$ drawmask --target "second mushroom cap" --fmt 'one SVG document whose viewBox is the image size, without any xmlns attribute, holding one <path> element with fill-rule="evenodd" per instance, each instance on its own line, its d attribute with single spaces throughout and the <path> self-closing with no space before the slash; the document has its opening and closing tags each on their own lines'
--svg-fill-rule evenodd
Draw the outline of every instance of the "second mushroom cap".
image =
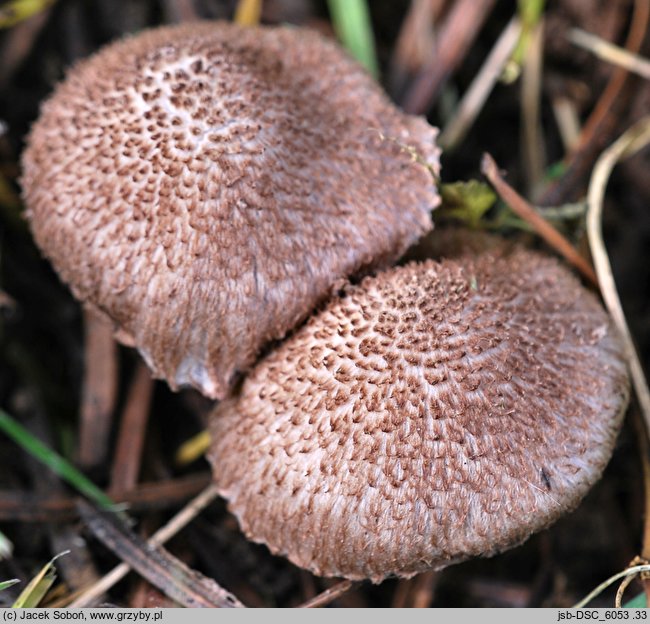
<svg viewBox="0 0 650 624">
<path fill-rule="evenodd" d="M 508 252 L 504 247 L 439 263 L 429 261 L 390 270 L 350 287 L 256 367 L 242 385 L 241 394 L 218 405 L 211 418 L 213 445 L 210 455 L 215 481 L 248 536 L 316 574 L 379 581 L 391 575 L 408 577 L 429 568 L 441 568 L 473 556 L 492 554 L 519 543 L 577 505 L 608 462 L 627 402 L 628 382 L 621 344 L 599 302 L 557 261 L 516 247 Z"/>
</svg>

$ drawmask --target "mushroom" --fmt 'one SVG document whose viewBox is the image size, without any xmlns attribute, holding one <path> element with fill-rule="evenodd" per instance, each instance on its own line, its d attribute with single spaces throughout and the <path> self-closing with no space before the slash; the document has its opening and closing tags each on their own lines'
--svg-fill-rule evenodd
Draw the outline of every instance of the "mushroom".
<svg viewBox="0 0 650 624">
<path fill-rule="evenodd" d="M 254 363 L 264 346 L 284 337 L 349 276 L 392 264 L 406 248 L 432 227 L 430 212 L 439 201 L 431 173 L 438 174 L 437 132 L 422 119 L 403 114 L 392 105 L 371 78 L 336 46 L 310 30 L 286 27 L 244 28 L 226 23 L 197 23 L 151 30 L 109 46 L 75 67 L 45 105 L 30 135 L 24 156 L 22 184 L 29 222 L 38 245 L 78 299 L 108 315 L 121 342 L 137 347 L 157 377 L 165 377 L 173 389 L 190 384 L 212 399 L 226 396 L 237 377 Z"/>
<path fill-rule="evenodd" d="M 491 555 L 518 544 L 576 506 L 600 475 L 611 455 L 628 397 L 628 383 L 622 348 L 601 304 L 557 260 L 511 245 L 436 262 L 413 263 L 368 277 L 333 300 L 252 370 L 237 395 L 219 404 L 211 415 L 212 448 L 210 454 L 216 484 L 247 536 L 319 575 L 381 581 L 389 576 L 409 577 L 428 568 L 439 569 L 478 555 Z"/>
</svg>

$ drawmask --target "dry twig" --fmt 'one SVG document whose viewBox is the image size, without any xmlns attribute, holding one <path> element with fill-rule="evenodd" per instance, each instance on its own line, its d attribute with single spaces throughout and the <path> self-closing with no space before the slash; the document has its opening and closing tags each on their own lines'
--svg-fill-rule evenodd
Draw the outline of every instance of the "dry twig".
<svg viewBox="0 0 650 624">
<path fill-rule="evenodd" d="M 603 242 L 601 216 L 606 185 L 613 168 L 621 159 L 630 156 L 650 143 L 650 117 L 645 117 L 625 133 L 601 155 L 594 168 L 589 187 L 588 198 L 587 227 L 588 238 L 601 291 L 606 306 L 622 337 L 634 387 L 648 431 L 650 431 L 650 391 L 628 327 L 616 287 L 610 262 Z"/>
<path fill-rule="evenodd" d="M 79 464 L 85 468 L 94 467 L 105 462 L 108 452 L 110 431 L 117 392 L 117 364 L 118 354 L 112 328 L 108 321 L 94 312 L 86 310 L 84 314 L 85 344 L 85 364 L 80 412 Z"/>
<path fill-rule="evenodd" d="M 475 121 L 493 88 L 501 76 L 505 65 L 509 59 L 519 39 L 522 29 L 520 20 L 514 16 L 505 28 L 467 91 L 440 136 L 439 142 L 444 149 L 449 150 L 457 146 L 462 140 Z"/>
<path fill-rule="evenodd" d="M 149 371 L 145 364 L 139 359 L 134 373 L 121 420 L 116 449 L 111 471 L 111 484 L 110 491 L 127 491 L 132 489 L 136 486 L 140 469 L 141 459 L 154 384 Z"/>
<path fill-rule="evenodd" d="M 640 437 L 641 453 L 644 481 L 645 508 L 646 507 L 642 552 L 643 559 L 647 560 L 650 550 L 650 473 L 647 436 L 650 429 L 650 390 L 627 323 L 617 290 L 602 233 L 602 212 L 606 186 L 614 166 L 621 160 L 632 155 L 650 143 L 650 117 L 645 117 L 626 132 L 600 156 L 594 168 L 590 182 L 588 195 L 587 234 L 603 299 L 623 341 L 632 381 L 645 425 L 645 429 Z M 624 591 L 630 581 L 626 578 L 617 592 L 617 601 L 620 603 Z M 650 598 L 650 587 L 648 583 L 644 583 L 647 598 Z"/>
<path fill-rule="evenodd" d="M 431 59 L 422 69 L 406 93 L 402 104 L 405 111 L 411 113 L 420 114 L 426 112 L 441 88 L 465 56 L 468 50 L 494 5 L 495 0 L 458 0 L 453 6 L 442 27 L 436 40 L 435 53 L 431 54 Z"/>
<path fill-rule="evenodd" d="M 552 205 L 565 203 L 571 190 L 582 177 L 596 157 L 597 152 L 603 144 L 604 137 L 610 136 L 614 127 L 613 110 L 616 102 L 620 99 L 629 74 L 627 68 L 619 67 L 612 76 L 597 103 L 583 127 L 577 146 L 567 161 L 567 169 L 561 180 L 553 184 L 544 192 L 541 203 Z M 644 40 L 650 19 L 650 0 L 635 0 L 634 9 L 625 48 L 630 53 L 638 53 Z"/>
<path fill-rule="evenodd" d="M 600 59 L 628 70 L 635 73 L 644 78 L 650 80 L 650 61 L 638 55 L 621 48 L 597 36 L 579 29 L 575 28 L 569 32 L 569 40 L 576 45 L 590 51 Z"/>
<path fill-rule="evenodd" d="M 314 608 L 326 606 L 339 597 L 346 593 L 359 584 L 356 582 L 348 580 L 344 580 L 307 601 L 298 606 L 301 608 Z"/>
<path fill-rule="evenodd" d="M 222 588 L 213 580 L 190 568 L 159 545 L 144 541 L 133 532 L 116 516 L 110 512 L 98 510 L 81 499 L 79 505 L 81 515 L 86 525 L 96 538 L 142 576 L 168 596 L 185 607 L 194 608 L 237 608 L 243 606 L 234 596 Z"/>
<path fill-rule="evenodd" d="M 62 522 L 76 519 L 78 515 L 76 509 L 76 499 L 70 496 L 55 495 L 50 491 L 47 497 L 35 495 L 31 492 L 11 490 L 0 490 L 0 520 L 15 522 Z M 119 504 L 126 505 L 131 512 L 148 511 L 178 505 L 203 489 L 210 483 L 211 476 L 204 472 L 159 482 L 142 484 L 132 490 L 112 493 L 112 497 Z"/>
<path fill-rule="evenodd" d="M 522 197 L 509 185 L 503 179 L 499 173 L 497 165 L 493 158 L 487 152 L 482 158 L 481 171 L 491 183 L 504 202 L 520 217 L 528 222 L 542 238 L 558 252 L 586 278 L 593 284 L 597 284 L 596 275 L 587 261 L 582 257 L 565 237 L 559 232 L 545 219 Z"/>
<path fill-rule="evenodd" d="M 435 48 L 434 26 L 445 4 L 445 0 L 412 0 L 410 8 L 402 23 L 390 62 L 389 77 L 390 90 L 395 98 L 401 93 L 409 77 L 428 61 Z"/>
<path fill-rule="evenodd" d="M 190 522 L 219 495 L 213 486 L 209 486 L 170 520 L 167 524 L 162 527 L 148 540 L 148 544 L 155 546 L 163 544 L 175 535 Z M 92 605 L 96 599 L 127 575 L 131 568 L 127 563 L 121 563 L 98 581 L 89 587 L 67 606 L 72 607 L 87 607 Z"/>
</svg>

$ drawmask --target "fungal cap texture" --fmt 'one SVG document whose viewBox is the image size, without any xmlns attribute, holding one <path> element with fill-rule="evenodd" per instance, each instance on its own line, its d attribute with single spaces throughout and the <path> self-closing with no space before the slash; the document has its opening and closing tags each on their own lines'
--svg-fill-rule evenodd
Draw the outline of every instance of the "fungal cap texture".
<svg viewBox="0 0 650 624">
<path fill-rule="evenodd" d="M 24 154 L 22 183 L 29 221 L 38 245 L 79 299 L 103 311 L 114 322 L 118 339 L 139 349 L 157 377 L 166 378 L 173 388 L 190 384 L 211 398 L 225 397 L 238 373 L 252 366 L 264 344 L 282 337 L 308 315 L 347 276 L 390 263 L 432 226 L 429 212 L 439 201 L 431 173 L 439 172 L 435 132 L 424 120 L 402 114 L 390 103 L 371 78 L 335 45 L 310 30 L 294 28 L 242 28 L 228 23 L 197 23 L 157 29 L 114 43 L 74 68 L 42 109 Z"/>
<path fill-rule="evenodd" d="M 557 261 L 516 247 L 508 253 L 495 250 L 436 263 L 411 264 L 369 277 L 334 301 L 257 366 L 243 384 L 240 395 L 218 405 L 210 419 L 213 444 L 210 455 L 216 484 L 248 536 L 316 574 L 379 581 L 391 575 L 409 577 L 428 568 L 438 569 L 474 556 L 494 554 L 519 543 L 575 506 L 600 475 L 610 457 L 628 398 L 628 381 L 621 345 L 598 301 Z"/>
</svg>

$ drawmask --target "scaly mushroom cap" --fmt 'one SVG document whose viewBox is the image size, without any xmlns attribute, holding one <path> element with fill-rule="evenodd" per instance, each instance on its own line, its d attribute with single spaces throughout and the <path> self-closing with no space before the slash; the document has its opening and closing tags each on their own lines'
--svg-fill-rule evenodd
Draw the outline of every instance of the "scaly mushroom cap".
<svg viewBox="0 0 650 624">
<path fill-rule="evenodd" d="M 286 334 L 349 275 L 390 263 L 432 226 L 429 211 L 439 202 L 431 173 L 438 170 L 437 132 L 421 119 L 402 114 L 387 100 L 373 80 L 335 45 L 311 31 L 294 28 L 243 28 L 227 23 L 195 23 L 149 31 L 109 46 L 73 69 L 45 106 L 31 133 L 23 161 L 23 188 L 30 222 L 37 243 L 78 298 L 101 309 L 114 321 L 119 339 L 138 348 L 157 376 L 166 378 L 172 387 L 191 384 L 210 397 L 224 397 L 236 374 L 253 364 L 263 345 Z"/>
<path fill-rule="evenodd" d="M 210 455 L 216 484 L 249 537 L 319 575 L 379 581 L 390 575 L 407 577 L 429 568 L 438 569 L 473 556 L 490 555 L 517 544 L 575 506 L 600 475 L 610 457 L 628 397 L 628 382 L 621 346 L 598 300 L 555 260 L 516 247 L 510 252 L 491 252 L 435 263 L 409 264 L 366 279 L 335 300 L 258 365 L 244 382 L 240 395 L 218 405 L 211 418 L 213 445 Z"/>
</svg>

